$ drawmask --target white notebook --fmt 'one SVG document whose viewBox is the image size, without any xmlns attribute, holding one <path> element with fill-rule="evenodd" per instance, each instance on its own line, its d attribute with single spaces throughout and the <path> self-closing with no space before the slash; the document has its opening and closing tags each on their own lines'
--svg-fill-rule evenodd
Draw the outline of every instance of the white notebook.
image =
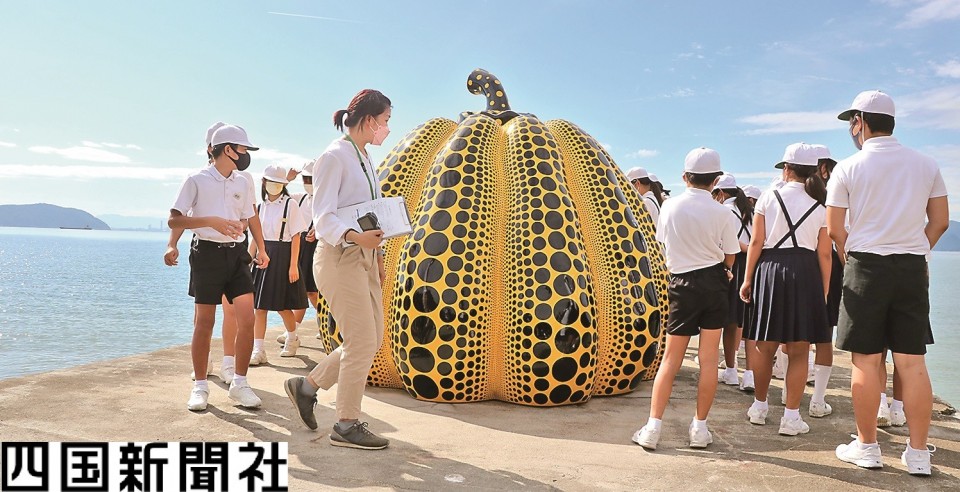
<svg viewBox="0 0 960 492">
<path fill-rule="evenodd" d="M 335 214 L 341 221 L 358 231 L 362 230 L 356 220 L 369 212 L 373 212 L 377 217 L 380 227 L 384 234 L 382 239 L 387 239 L 412 233 L 412 228 L 407 208 L 403 197 L 386 197 L 338 209 Z"/>
</svg>

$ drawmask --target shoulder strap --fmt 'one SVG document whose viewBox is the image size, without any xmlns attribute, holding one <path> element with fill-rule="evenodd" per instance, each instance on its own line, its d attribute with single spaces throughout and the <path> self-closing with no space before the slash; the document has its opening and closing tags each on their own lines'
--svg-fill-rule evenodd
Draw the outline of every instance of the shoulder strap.
<svg viewBox="0 0 960 492">
<path fill-rule="evenodd" d="M 737 234 L 738 238 L 745 233 L 748 239 L 752 239 L 752 234 L 751 236 L 750 228 L 743 222 L 743 218 L 735 209 L 731 209 L 731 211 L 735 216 L 740 224 L 740 228 Z"/>
<path fill-rule="evenodd" d="M 785 242 L 787 238 L 791 238 L 794 248 L 799 246 L 796 236 L 796 232 L 804 221 L 821 205 L 815 202 L 801 217 L 795 224 L 791 220 L 786 207 L 779 192 L 775 190 L 774 193 L 786 218 L 789 230 L 788 232 L 773 248 L 777 248 Z"/>
<path fill-rule="evenodd" d="M 282 242 L 287 220 L 289 205 L 291 198 L 288 197 L 285 203 L 283 215 L 281 222 L 281 226 L 279 234 L 278 240 Z"/>
<path fill-rule="evenodd" d="M 298 206 L 302 206 L 305 200 L 309 195 L 305 193 L 300 199 L 298 203 Z"/>
</svg>

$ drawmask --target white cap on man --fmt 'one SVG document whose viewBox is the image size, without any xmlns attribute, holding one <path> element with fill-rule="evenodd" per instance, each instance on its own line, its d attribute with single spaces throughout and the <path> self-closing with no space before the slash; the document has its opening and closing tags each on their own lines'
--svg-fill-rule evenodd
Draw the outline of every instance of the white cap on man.
<svg viewBox="0 0 960 492">
<path fill-rule="evenodd" d="M 719 154 L 715 150 L 703 147 L 691 150 L 685 157 L 684 171 L 695 174 L 705 174 L 717 172 L 721 172 L 721 166 Z"/>
<path fill-rule="evenodd" d="M 242 127 L 231 125 L 224 125 L 215 130 L 211 139 L 211 146 L 217 146 L 223 144 L 232 144 L 244 146 L 247 150 L 254 151 L 259 150 L 259 148 L 250 143 L 246 132 Z"/>
<path fill-rule="evenodd" d="M 895 106 L 892 98 L 888 95 L 878 90 L 871 90 L 862 92 L 856 96 L 850 108 L 838 115 L 838 119 L 845 121 L 849 121 L 854 114 L 859 112 L 881 114 L 888 115 L 895 118 Z"/>
<path fill-rule="evenodd" d="M 732 189 L 738 187 L 735 178 L 732 174 L 728 174 L 724 173 L 719 179 L 714 189 Z"/>
<path fill-rule="evenodd" d="M 632 182 L 638 179 L 649 178 L 649 175 L 645 168 L 641 167 L 634 167 L 627 171 L 626 176 L 630 182 Z"/>
<path fill-rule="evenodd" d="M 206 132 L 206 138 L 205 142 L 209 147 L 211 144 L 213 135 L 217 129 L 221 128 L 221 127 L 225 126 L 225 122 L 218 121 L 209 127 Z"/>
<path fill-rule="evenodd" d="M 264 171 L 263 178 L 269 181 L 285 184 L 289 183 L 287 176 L 287 169 L 278 165 L 272 165 L 266 167 Z"/>
<path fill-rule="evenodd" d="M 747 185 L 742 187 L 743 192 L 748 198 L 759 199 L 762 192 L 758 187 L 751 185 Z"/>
<path fill-rule="evenodd" d="M 785 164 L 801 165 L 808 166 L 818 166 L 819 153 L 812 145 L 800 142 L 792 144 L 786 147 L 783 157 L 774 167 L 778 169 L 783 169 Z"/>
</svg>

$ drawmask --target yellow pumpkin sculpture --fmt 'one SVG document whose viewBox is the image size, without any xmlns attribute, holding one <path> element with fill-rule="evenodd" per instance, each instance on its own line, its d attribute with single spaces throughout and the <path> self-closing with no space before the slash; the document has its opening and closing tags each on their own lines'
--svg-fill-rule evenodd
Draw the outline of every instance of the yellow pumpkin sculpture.
<svg viewBox="0 0 960 492">
<path fill-rule="evenodd" d="M 471 74 L 466 84 L 472 93 L 487 95 L 486 111 L 461 114 L 459 123 L 436 117 L 410 132 L 378 168 L 384 196 L 405 196 L 414 228 L 411 235 L 391 240 L 386 247 L 387 280 L 384 285 L 385 339 L 368 379 L 376 386 L 402 387 L 418 399 L 441 402 L 467 402 L 493 399 L 535 406 L 550 406 L 584 402 L 592 396 L 621 394 L 633 390 L 641 380 L 653 378 L 662 356 L 663 327 L 667 313 L 666 276 L 660 245 L 654 239 L 653 224 L 639 197 L 607 152 L 590 136 L 567 120 L 546 121 L 510 110 L 501 82 L 480 68 Z M 319 318 L 327 349 L 336 348 L 340 339 L 334 322 L 322 307 Z"/>
</svg>

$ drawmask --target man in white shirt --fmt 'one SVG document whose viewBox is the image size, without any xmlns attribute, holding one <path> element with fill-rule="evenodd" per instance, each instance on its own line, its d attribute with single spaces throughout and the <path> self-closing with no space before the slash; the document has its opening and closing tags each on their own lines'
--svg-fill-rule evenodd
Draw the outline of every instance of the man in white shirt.
<svg viewBox="0 0 960 492">
<path fill-rule="evenodd" d="M 901 145 L 893 136 L 895 109 L 891 97 L 879 91 L 866 91 L 856 97 L 850 109 L 840 114 L 839 119 L 849 121 L 851 138 L 860 151 L 837 164 L 829 181 L 827 204 L 828 230 L 845 265 L 836 347 L 852 353 L 852 391 L 858 436 L 851 444 L 837 446 L 838 459 L 867 468 L 882 468 L 876 429 L 884 349 L 890 350 L 904 386 L 904 402 L 910 437 L 901 459 L 911 474 L 930 475 L 930 454 L 926 447 L 932 407 L 932 391 L 924 357 L 929 335 L 929 279 L 925 257 L 949 226 L 949 214 L 946 188 L 935 160 Z M 849 231 L 844 227 L 849 210 Z M 891 183 L 896 183 L 895 193 L 891 194 Z"/>
<path fill-rule="evenodd" d="M 652 190 L 652 181 L 647 171 L 642 167 L 634 167 L 627 172 L 626 176 L 632 185 L 641 196 L 644 206 L 651 218 L 655 228 L 658 223 L 661 207 Z"/>
</svg>

